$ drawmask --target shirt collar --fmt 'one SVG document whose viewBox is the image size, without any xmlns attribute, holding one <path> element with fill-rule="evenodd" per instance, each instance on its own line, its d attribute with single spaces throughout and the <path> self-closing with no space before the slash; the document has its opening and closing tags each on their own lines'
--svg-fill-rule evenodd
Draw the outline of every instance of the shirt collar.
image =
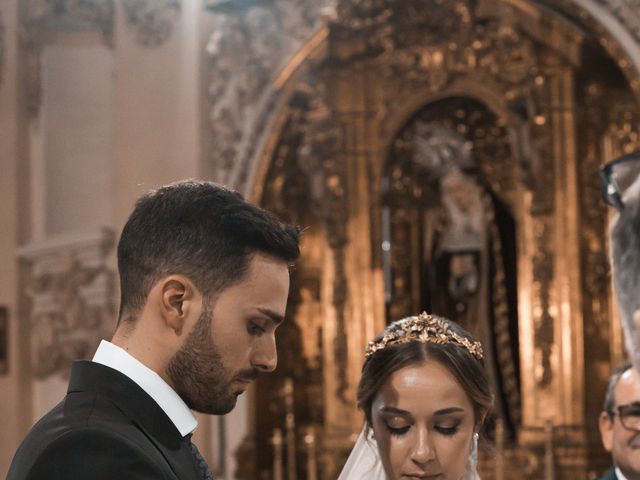
<svg viewBox="0 0 640 480">
<path fill-rule="evenodd" d="M 628 480 L 617 466 L 615 468 L 615 473 L 618 480 Z"/>
<path fill-rule="evenodd" d="M 157 373 L 146 366 L 123 349 L 105 340 L 102 340 L 93 358 L 93 362 L 99 363 L 116 370 L 128 377 L 139 386 L 156 402 L 169 418 L 183 437 L 193 432 L 197 426 L 197 420 L 181 398 Z"/>
</svg>

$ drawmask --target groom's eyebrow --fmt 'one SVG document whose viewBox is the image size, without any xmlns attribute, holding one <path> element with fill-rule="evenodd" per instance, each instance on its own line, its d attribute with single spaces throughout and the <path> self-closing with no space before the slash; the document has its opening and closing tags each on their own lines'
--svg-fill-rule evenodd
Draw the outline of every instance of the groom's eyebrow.
<svg viewBox="0 0 640 480">
<path fill-rule="evenodd" d="M 258 311 L 269 318 L 275 325 L 279 325 L 280 324 L 284 321 L 284 317 L 280 314 L 270 309 L 266 308 L 257 308 Z"/>
</svg>

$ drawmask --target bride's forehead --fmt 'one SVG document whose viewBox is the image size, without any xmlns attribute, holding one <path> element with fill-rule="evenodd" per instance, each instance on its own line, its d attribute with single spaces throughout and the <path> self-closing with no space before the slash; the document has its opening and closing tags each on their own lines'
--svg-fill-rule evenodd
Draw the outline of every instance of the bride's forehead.
<svg viewBox="0 0 640 480">
<path fill-rule="evenodd" d="M 376 400 L 382 401 L 385 406 L 391 406 L 402 409 L 402 405 L 425 404 L 438 404 L 458 402 L 466 398 L 466 393 L 449 370 L 438 362 L 430 361 L 417 365 L 412 365 L 393 372 L 381 388 L 376 396 Z"/>
</svg>

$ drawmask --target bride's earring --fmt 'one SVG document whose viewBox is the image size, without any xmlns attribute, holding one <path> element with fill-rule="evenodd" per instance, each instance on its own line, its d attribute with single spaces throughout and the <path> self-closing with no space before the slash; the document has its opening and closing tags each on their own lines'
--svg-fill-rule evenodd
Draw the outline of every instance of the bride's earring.
<svg viewBox="0 0 640 480">
<path fill-rule="evenodd" d="M 479 478 L 477 472 L 478 450 L 478 445 L 479 435 L 476 431 L 472 437 L 471 447 L 467 467 L 467 471 L 465 476 L 465 480 L 475 480 Z"/>
</svg>

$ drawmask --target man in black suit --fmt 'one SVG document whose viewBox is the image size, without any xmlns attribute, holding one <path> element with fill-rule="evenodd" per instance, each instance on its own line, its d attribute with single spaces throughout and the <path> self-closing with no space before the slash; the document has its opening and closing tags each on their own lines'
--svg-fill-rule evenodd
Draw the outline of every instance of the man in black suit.
<svg viewBox="0 0 640 480">
<path fill-rule="evenodd" d="M 610 377 L 603 407 L 599 420 L 599 425 L 602 441 L 606 450 L 611 453 L 614 466 L 601 480 L 640 480 L 640 377 L 638 372 L 630 363 L 617 368 Z"/>
<path fill-rule="evenodd" d="M 190 410 L 211 414 L 225 414 L 234 408 L 237 398 L 258 373 L 274 370 L 277 360 L 274 331 L 284 318 L 289 286 L 289 266 L 299 255 L 299 230 L 276 219 L 273 215 L 245 201 L 239 194 L 209 182 L 187 181 L 166 186 L 139 199 L 122 232 L 118 246 L 121 304 L 117 327 L 111 342 L 102 341 L 92 361 L 78 361 L 72 365 L 67 397 L 33 427 L 17 451 L 8 474 L 8 480 L 73 479 L 111 480 L 118 479 L 209 479 L 212 475 L 190 438 L 198 423 Z"/>
</svg>

